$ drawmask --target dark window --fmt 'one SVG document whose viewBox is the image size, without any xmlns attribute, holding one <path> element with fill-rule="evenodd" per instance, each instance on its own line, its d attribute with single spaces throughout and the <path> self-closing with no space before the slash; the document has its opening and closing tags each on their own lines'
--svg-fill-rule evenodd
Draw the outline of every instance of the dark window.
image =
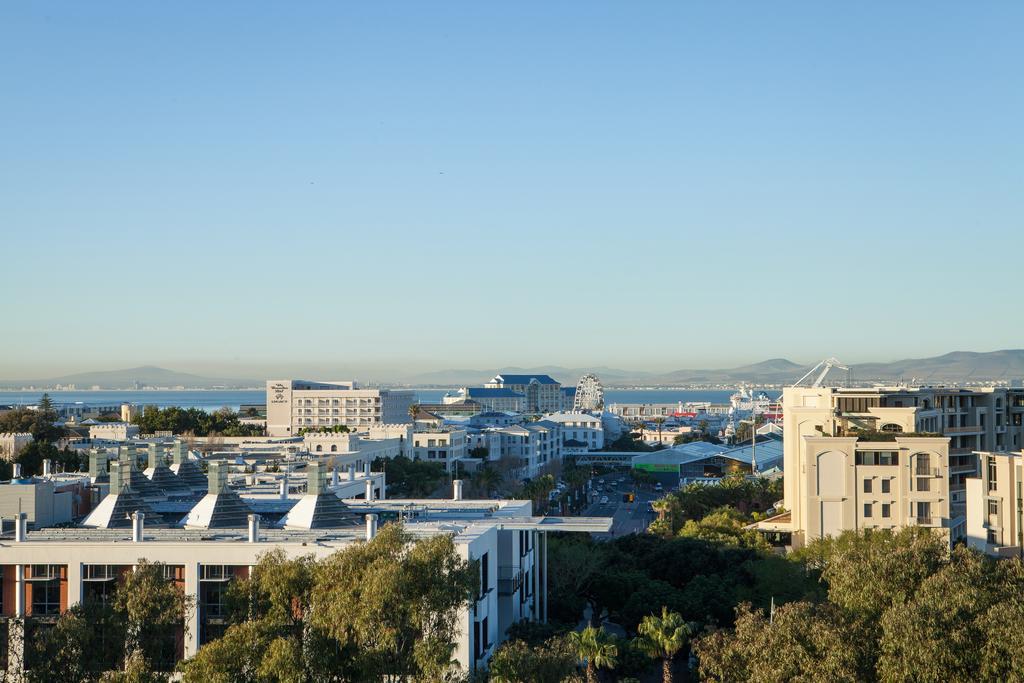
<svg viewBox="0 0 1024 683">
<path fill-rule="evenodd" d="M 890 518 L 890 504 L 884 504 L 884 502 L 881 506 L 881 518 Z"/>
<path fill-rule="evenodd" d="M 863 487 L 864 493 L 872 493 L 872 479 L 865 479 L 863 482 Z"/>
<path fill-rule="evenodd" d="M 891 480 L 887 479 L 883 479 L 881 482 L 881 493 L 890 493 L 891 485 Z"/>
<path fill-rule="evenodd" d="M 868 518 L 872 517 L 872 503 L 865 503 L 863 507 L 864 511 L 864 518 Z"/>
<path fill-rule="evenodd" d="M 485 553 L 481 556 L 480 585 L 480 595 L 478 596 L 482 599 L 486 595 L 490 588 L 489 583 L 489 553 Z"/>
<path fill-rule="evenodd" d="M 988 514 L 993 515 L 997 515 L 999 511 L 999 506 L 997 500 L 988 500 Z"/>
</svg>

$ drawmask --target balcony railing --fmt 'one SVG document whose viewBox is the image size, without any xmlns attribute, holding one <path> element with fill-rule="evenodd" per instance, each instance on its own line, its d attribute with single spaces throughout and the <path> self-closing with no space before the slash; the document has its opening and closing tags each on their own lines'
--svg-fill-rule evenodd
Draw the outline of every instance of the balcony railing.
<svg viewBox="0 0 1024 683">
<path fill-rule="evenodd" d="M 953 434 L 977 432 L 983 431 L 983 427 L 979 425 L 974 425 L 971 426 L 946 427 L 944 431 L 947 434 Z"/>
<path fill-rule="evenodd" d="M 915 476 L 922 477 L 941 477 L 941 469 L 937 467 L 927 467 L 917 466 L 915 469 Z"/>
<path fill-rule="evenodd" d="M 940 527 L 942 524 L 942 517 L 922 516 L 915 515 L 908 518 L 908 525 L 913 525 L 931 527 Z"/>
</svg>

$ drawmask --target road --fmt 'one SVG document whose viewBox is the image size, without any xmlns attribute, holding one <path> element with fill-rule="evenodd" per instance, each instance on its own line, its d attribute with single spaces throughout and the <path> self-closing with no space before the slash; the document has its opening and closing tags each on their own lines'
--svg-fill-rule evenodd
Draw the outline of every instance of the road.
<svg viewBox="0 0 1024 683">
<path fill-rule="evenodd" d="M 596 477 L 592 481 L 593 487 L 589 496 L 593 502 L 583 511 L 582 515 L 612 517 L 612 528 L 609 534 L 594 534 L 595 538 L 607 538 L 645 531 L 647 527 L 657 514 L 649 511 L 649 503 L 663 495 L 649 489 L 643 490 L 637 489 L 626 472 L 616 472 Z M 636 490 L 636 500 L 632 503 L 623 503 L 622 494 Z M 599 502 L 607 496 L 607 503 Z M 599 487 L 604 491 L 598 492 Z"/>
</svg>

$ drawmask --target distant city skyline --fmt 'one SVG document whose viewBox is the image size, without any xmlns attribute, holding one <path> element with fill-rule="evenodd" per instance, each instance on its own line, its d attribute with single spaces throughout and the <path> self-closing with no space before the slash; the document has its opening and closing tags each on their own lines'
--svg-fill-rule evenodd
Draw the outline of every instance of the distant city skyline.
<svg viewBox="0 0 1024 683">
<path fill-rule="evenodd" d="M 1024 90 L 1020 89 L 1022 3 L 571 3 L 307 3 L 291 7 L 234 2 L 195 5 L 57 2 L 0 6 L 0 55 L 14 67 L 4 71 L 0 179 L 0 288 L 0 379 L 36 378 L 149 364 L 227 378 L 350 369 L 361 376 L 514 365 L 608 366 L 650 371 L 730 367 L 777 357 L 808 364 L 831 354 L 849 363 L 1021 347 L 1024 322 L 1016 313 L 1011 273 L 1024 244 Z"/>
</svg>

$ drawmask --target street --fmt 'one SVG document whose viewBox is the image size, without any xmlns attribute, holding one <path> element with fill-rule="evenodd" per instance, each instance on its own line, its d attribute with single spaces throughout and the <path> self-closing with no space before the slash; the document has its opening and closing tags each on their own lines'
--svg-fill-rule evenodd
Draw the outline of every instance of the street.
<svg viewBox="0 0 1024 683">
<path fill-rule="evenodd" d="M 651 491 L 650 487 L 639 488 L 632 480 L 628 472 L 617 471 L 592 478 L 593 487 L 589 494 L 591 503 L 583 512 L 583 516 L 604 516 L 613 518 L 611 531 L 607 534 L 594 534 L 595 538 L 607 538 L 645 531 L 647 527 L 657 514 L 649 511 L 649 503 L 661 497 L 663 493 Z M 625 503 L 622 499 L 623 493 L 636 492 L 635 502 Z M 600 503 L 604 497 L 608 497 L 606 503 Z"/>
</svg>

